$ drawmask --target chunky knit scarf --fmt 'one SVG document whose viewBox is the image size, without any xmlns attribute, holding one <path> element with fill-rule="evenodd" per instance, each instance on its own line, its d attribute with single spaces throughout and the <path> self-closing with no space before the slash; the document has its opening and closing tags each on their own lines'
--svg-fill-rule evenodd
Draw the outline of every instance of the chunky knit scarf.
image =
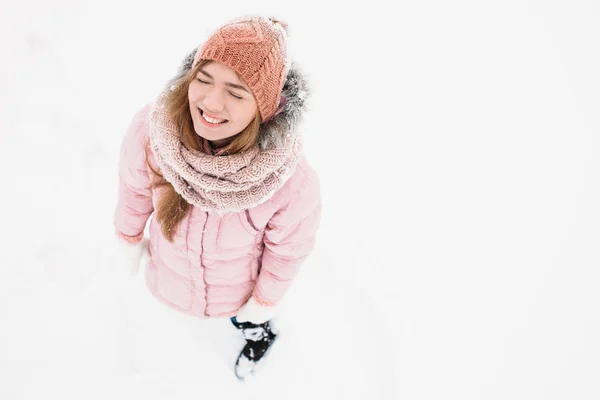
<svg viewBox="0 0 600 400">
<path fill-rule="evenodd" d="M 221 213 L 236 212 L 253 207 L 267 200 L 274 192 L 280 188 L 293 172 L 298 162 L 300 154 L 300 140 L 296 137 L 285 138 L 283 147 L 269 150 L 260 150 L 258 146 L 244 152 L 232 155 L 214 156 L 187 148 L 180 139 L 176 128 L 165 111 L 159 106 L 152 111 L 150 122 L 150 144 L 157 164 L 163 176 L 186 201 L 206 211 L 215 211 Z"/>
</svg>

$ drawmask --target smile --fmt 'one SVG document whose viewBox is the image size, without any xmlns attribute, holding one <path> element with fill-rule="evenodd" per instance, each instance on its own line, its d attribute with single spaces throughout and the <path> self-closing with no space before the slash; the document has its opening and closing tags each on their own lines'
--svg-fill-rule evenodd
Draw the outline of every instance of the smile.
<svg viewBox="0 0 600 400">
<path fill-rule="evenodd" d="M 207 126 L 212 127 L 218 126 L 228 122 L 229 121 L 225 119 L 221 119 L 208 116 L 202 109 L 199 109 L 200 115 L 201 116 L 200 120 L 203 124 Z"/>
</svg>

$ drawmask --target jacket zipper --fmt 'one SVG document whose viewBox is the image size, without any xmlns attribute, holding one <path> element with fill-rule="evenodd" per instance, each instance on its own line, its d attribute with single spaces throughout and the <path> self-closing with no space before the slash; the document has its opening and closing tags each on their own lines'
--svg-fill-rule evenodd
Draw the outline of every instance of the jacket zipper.
<svg viewBox="0 0 600 400">
<path fill-rule="evenodd" d="M 205 269 L 202 260 L 204 256 L 204 243 L 205 231 L 207 224 L 209 216 L 208 212 L 205 212 L 206 215 L 202 231 L 200 245 L 201 243 L 200 263 L 200 267 L 202 271 L 202 278 L 204 285 L 204 296 L 205 302 L 204 311 L 204 315 L 208 317 L 207 311 L 208 303 L 207 289 L 207 284 L 205 278 Z"/>
</svg>

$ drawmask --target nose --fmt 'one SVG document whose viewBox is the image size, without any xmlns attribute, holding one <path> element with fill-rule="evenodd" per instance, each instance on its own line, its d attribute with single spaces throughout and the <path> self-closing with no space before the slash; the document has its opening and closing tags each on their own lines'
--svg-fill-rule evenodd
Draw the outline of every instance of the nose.
<svg viewBox="0 0 600 400">
<path fill-rule="evenodd" d="M 224 107 L 224 102 L 223 95 L 217 90 L 211 90 L 204 96 L 203 103 L 206 109 L 206 111 L 214 113 L 218 113 L 222 111 Z"/>
</svg>

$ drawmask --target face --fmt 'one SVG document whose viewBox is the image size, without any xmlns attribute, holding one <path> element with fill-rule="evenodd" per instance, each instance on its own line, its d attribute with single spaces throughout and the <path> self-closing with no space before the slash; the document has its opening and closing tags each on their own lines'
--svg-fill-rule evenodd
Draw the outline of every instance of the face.
<svg viewBox="0 0 600 400">
<path fill-rule="evenodd" d="M 212 141 L 228 138 L 241 132 L 255 117 L 258 109 L 256 101 L 247 85 L 241 81 L 236 72 L 226 66 L 216 62 L 212 62 L 201 67 L 195 78 L 190 84 L 188 90 L 189 105 L 195 131 L 202 138 Z"/>
</svg>

